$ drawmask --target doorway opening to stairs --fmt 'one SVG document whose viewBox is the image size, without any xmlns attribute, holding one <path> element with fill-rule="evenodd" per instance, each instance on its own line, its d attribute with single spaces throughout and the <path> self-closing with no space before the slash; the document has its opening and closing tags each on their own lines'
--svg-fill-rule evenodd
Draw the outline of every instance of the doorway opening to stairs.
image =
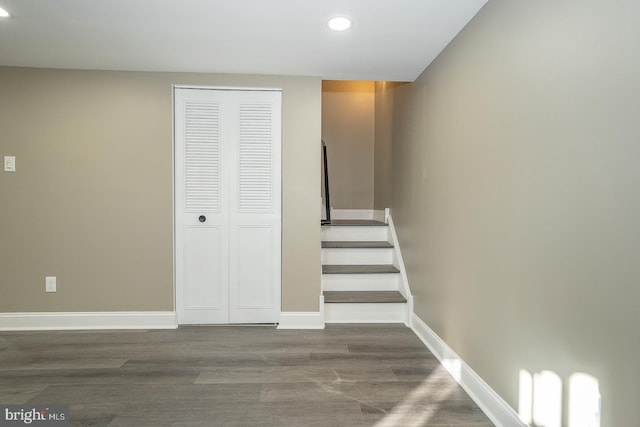
<svg viewBox="0 0 640 427">
<path fill-rule="evenodd" d="M 404 323 L 409 325 L 412 301 L 402 266 L 402 261 L 394 231 L 385 206 L 375 202 L 375 168 L 378 162 L 375 158 L 375 104 L 377 83 L 370 81 L 324 81 L 322 96 L 322 137 L 323 141 L 322 170 L 324 219 L 321 232 L 322 280 L 325 319 L 326 323 Z"/>
</svg>

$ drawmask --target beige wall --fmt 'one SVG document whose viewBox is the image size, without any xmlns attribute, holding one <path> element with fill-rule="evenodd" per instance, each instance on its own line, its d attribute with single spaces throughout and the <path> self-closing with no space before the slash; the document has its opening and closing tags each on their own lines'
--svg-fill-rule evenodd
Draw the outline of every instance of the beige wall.
<svg viewBox="0 0 640 427">
<path fill-rule="evenodd" d="M 640 300 L 640 48 L 640 2 L 610 2 L 574 0 L 523 2 L 492 0 L 481 11 L 414 84 L 378 89 L 379 126 L 392 128 L 391 166 L 392 194 L 376 185 L 376 201 L 389 198 L 415 300 L 415 311 L 505 400 L 517 409 L 519 371 L 554 371 L 563 381 L 564 410 L 563 426 L 568 424 L 569 377 L 574 373 L 586 373 L 598 379 L 602 396 L 602 425 L 612 427 L 638 425 L 637 403 L 640 399 L 640 371 L 636 368 L 640 350 L 638 304 Z"/>
<path fill-rule="evenodd" d="M 374 82 L 364 81 L 322 81 L 322 137 L 327 144 L 330 197 L 332 206 L 337 209 L 372 209 L 374 192 L 374 133 L 375 89 Z"/>
<path fill-rule="evenodd" d="M 408 84 L 409 83 L 391 82 L 375 82 L 375 120 L 374 127 L 375 131 L 374 146 L 374 209 L 379 210 L 383 210 L 391 206 L 393 192 L 391 178 L 393 175 L 393 151 L 394 123 L 393 119 L 394 109 L 393 97 L 395 92 L 394 88 Z"/>
<path fill-rule="evenodd" d="M 2 228 L 0 243 L 0 312 L 173 310 L 172 161 L 172 84 L 266 87 L 283 87 L 283 273 L 282 305 L 284 311 L 318 311 L 318 297 L 320 293 L 319 213 L 316 207 L 320 188 L 317 147 L 320 136 L 321 83 L 319 78 L 168 73 L 99 72 L 0 67 L 0 156 L 16 155 L 17 173 L 0 172 L 0 224 Z M 45 275 L 58 276 L 58 293 L 44 293 Z"/>
</svg>

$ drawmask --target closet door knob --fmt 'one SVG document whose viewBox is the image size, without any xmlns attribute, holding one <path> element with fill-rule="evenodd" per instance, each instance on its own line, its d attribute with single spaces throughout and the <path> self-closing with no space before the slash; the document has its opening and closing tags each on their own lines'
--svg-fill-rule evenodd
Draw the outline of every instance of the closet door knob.
<svg viewBox="0 0 640 427">
<path fill-rule="evenodd" d="M 202 215 L 200 215 L 198 219 L 200 221 L 198 222 L 204 223 L 206 220 L 206 216 Z"/>
</svg>

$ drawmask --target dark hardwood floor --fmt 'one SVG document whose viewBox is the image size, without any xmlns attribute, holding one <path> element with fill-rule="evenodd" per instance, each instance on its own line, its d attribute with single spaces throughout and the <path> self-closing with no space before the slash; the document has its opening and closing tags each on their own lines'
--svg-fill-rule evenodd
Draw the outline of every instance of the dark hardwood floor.
<svg viewBox="0 0 640 427">
<path fill-rule="evenodd" d="M 378 426 L 383 427 L 435 426 L 484 427 L 493 425 L 410 330 L 401 325 L 328 325 L 325 330 L 297 331 L 277 330 L 272 326 L 237 326 L 185 327 L 169 331 L 0 332 L 0 404 L 57 403 L 70 405 L 72 426 Z"/>
</svg>

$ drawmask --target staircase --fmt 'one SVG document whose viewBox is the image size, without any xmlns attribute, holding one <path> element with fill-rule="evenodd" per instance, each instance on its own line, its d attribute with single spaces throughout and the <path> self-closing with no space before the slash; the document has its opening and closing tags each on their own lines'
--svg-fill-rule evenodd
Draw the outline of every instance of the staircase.
<svg viewBox="0 0 640 427">
<path fill-rule="evenodd" d="M 334 220 L 322 226 L 322 286 L 324 301 L 325 323 L 408 323 L 410 313 L 406 289 L 403 285 L 398 259 L 388 224 L 373 220 Z"/>
</svg>

